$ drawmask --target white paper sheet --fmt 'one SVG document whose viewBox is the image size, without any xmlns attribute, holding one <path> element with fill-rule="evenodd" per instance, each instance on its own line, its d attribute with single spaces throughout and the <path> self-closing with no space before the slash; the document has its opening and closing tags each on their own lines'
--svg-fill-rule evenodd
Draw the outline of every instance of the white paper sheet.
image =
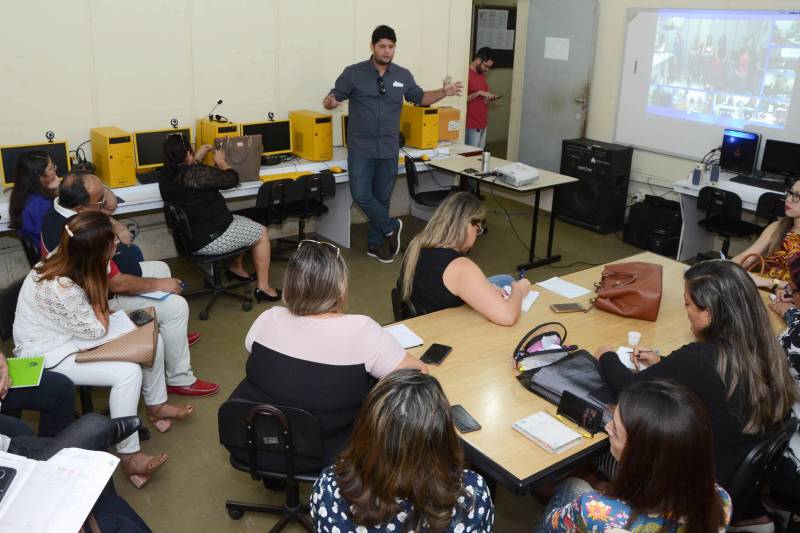
<svg viewBox="0 0 800 533">
<path fill-rule="evenodd" d="M 638 370 L 631 359 L 631 354 L 634 349 L 626 346 L 620 346 L 616 352 L 620 360 L 620 362 L 628 368 L 635 371 L 641 370 L 647 367 L 648 365 L 642 362 L 639 363 L 640 368 Z"/>
<path fill-rule="evenodd" d="M 396 324 L 398 325 L 389 326 L 384 328 L 387 332 L 395 338 L 402 347 L 406 349 L 422 345 L 425 342 L 409 328 L 403 324 Z"/>
<path fill-rule="evenodd" d="M 544 59 L 549 59 L 565 61 L 569 61 L 570 39 L 567 38 L 545 37 Z"/>
<path fill-rule="evenodd" d="M 155 291 L 139 294 L 138 296 L 156 300 L 163 300 L 172 294 L 168 292 L 164 291 Z"/>
<path fill-rule="evenodd" d="M 79 350 L 87 350 L 105 344 L 122 336 L 136 329 L 136 325 L 132 322 L 124 310 L 118 310 L 110 315 L 109 320 L 109 325 L 106 334 L 102 338 L 96 339 L 82 339 L 74 337 L 71 341 Z"/>
<path fill-rule="evenodd" d="M 542 287 L 562 296 L 569 298 L 576 298 L 590 293 L 590 290 L 557 277 L 553 277 L 549 279 L 536 284 L 541 287 Z"/>
</svg>

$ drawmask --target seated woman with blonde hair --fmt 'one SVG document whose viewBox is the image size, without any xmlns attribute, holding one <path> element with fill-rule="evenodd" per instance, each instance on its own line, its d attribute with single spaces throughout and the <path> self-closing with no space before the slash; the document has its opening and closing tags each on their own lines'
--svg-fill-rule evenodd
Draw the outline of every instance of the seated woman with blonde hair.
<svg viewBox="0 0 800 533">
<path fill-rule="evenodd" d="M 474 245 L 478 236 L 483 234 L 486 221 L 486 211 L 482 202 L 472 194 L 465 192 L 458 192 L 447 197 L 439 206 L 425 227 L 410 243 L 403 259 L 400 282 L 402 300 L 413 305 L 418 315 L 467 304 L 490 321 L 500 325 L 510 326 L 516 323 L 521 312 L 521 302 L 529 292 L 530 282 L 526 279 L 515 280 L 510 276 L 504 275 L 487 278 L 476 263 L 467 257 L 467 253 Z M 503 286 L 511 286 L 510 295 L 504 291 Z"/>
<path fill-rule="evenodd" d="M 346 313 L 348 285 L 348 268 L 337 247 L 330 243 L 304 240 L 289 260 L 284 278 L 283 301 L 286 307 L 276 306 L 259 315 L 246 336 L 245 346 L 250 355 L 246 364 L 246 376 L 230 396 L 234 398 L 301 408 L 308 411 L 319 420 L 324 443 L 324 462 L 301 466 L 306 470 L 319 469 L 327 465 L 340 450 L 350 433 L 356 413 L 375 381 L 398 368 L 411 367 L 426 371 L 426 366 L 410 354 L 374 320 L 367 316 Z M 280 457 L 276 469 L 282 466 L 284 460 Z"/>
</svg>

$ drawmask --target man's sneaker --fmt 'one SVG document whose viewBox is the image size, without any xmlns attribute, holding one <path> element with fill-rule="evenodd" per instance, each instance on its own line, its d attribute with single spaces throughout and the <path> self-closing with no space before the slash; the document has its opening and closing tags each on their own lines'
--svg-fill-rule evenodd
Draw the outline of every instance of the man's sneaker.
<svg viewBox="0 0 800 533">
<path fill-rule="evenodd" d="M 378 246 L 369 246 L 368 248 L 367 255 L 374 258 L 383 263 L 392 263 L 394 259 L 392 253 L 391 255 L 384 245 Z"/>
<path fill-rule="evenodd" d="M 390 234 L 386 236 L 388 243 L 389 249 L 389 253 L 393 256 L 395 256 L 399 253 L 401 244 L 401 233 L 403 225 L 402 220 L 398 218 L 398 226 L 396 230 Z"/>
</svg>

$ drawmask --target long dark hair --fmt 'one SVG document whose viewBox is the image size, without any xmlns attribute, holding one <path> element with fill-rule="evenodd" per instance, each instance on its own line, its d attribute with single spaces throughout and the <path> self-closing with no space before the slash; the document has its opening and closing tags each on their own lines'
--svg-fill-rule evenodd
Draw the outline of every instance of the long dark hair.
<svg viewBox="0 0 800 533">
<path fill-rule="evenodd" d="M 112 251 L 115 236 L 109 216 L 98 211 L 84 211 L 67 219 L 61 234 L 59 246 L 45 261 L 35 267 L 39 280 L 48 280 L 60 277 L 68 278 L 83 289 L 93 307 L 108 311 L 108 278 L 107 269 Z"/>
<path fill-rule="evenodd" d="M 717 372 L 726 388 L 728 400 L 739 389 L 742 400 L 739 414 L 744 426 L 743 431 L 747 434 L 763 433 L 784 418 L 798 396 L 795 382 L 791 377 L 785 354 L 772 330 L 767 312 L 755 285 L 747 273 L 735 262 L 723 260 L 712 260 L 698 263 L 687 270 L 684 275 L 687 292 L 697 307 L 710 312 L 710 323 L 705 329 L 697 333 L 703 341 L 714 343 L 718 349 Z"/>
<path fill-rule="evenodd" d="M 374 526 L 384 522 L 401 511 L 396 498 L 406 499 L 413 507 L 405 523 L 406 530 L 421 531 L 423 523 L 427 523 L 429 532 L 440 532 L 448 527 L 459 496 L 464 496 L 463 507 L 469 510 L 474 503 L 462 488 L 463 453 L 453 426 L 449 403 L 436 379 L 415 369 L 400 369 L 386 376 L 370 392 L 358 414 L 350 441 L 340 455 L 335 470 L 341 494 L 351 506 L 352 518 L 357 525 Z"/>
<path fill-rule="evenodd" d="M 14 172 L 14 185 L 11 195 L 9 208 L 10 220 L 10 227 L 14 229 L 22 228 L 22 213 L 29 197 L 33 194 L 37 194 L 54 199 L 57 193 L 44 187 L 41 180 L 49 164 L 50 158 L 46 152 L 41 150 L 32 150 L 21 153 L 17 160 Z"/>
<path fill-rule="evenodd" d="M 714 459 L 712 433 L 708 413 L 697 396 L 684 386 L 669 380 L 638 381 L 625 388 L 620 395 L 617 407 L 627 438 L 619 460 L 619 465 L 608 495 L 626 501 L 632 508 L 631 522 L 643 513 L 656 512 L 671 520 L 683 519 L 687 533 L 715 533 L 724 525 L 725 517 L 721 501 L 715 485 Z"/>
</svg>

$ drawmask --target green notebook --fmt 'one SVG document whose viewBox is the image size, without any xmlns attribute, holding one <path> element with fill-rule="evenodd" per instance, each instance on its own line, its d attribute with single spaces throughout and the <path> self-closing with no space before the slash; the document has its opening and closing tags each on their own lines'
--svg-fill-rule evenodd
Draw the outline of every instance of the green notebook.
<svg viewBox="0 0 800 533">
<path fill-rule="evenodd" d="M 11 388 L 35 387 L 39 385 L 44 368 L 45 356 L 39 356 L 35 357 L 14 357 L 7 359 L 8 366 L 11 379 Z"/>
</svg>

